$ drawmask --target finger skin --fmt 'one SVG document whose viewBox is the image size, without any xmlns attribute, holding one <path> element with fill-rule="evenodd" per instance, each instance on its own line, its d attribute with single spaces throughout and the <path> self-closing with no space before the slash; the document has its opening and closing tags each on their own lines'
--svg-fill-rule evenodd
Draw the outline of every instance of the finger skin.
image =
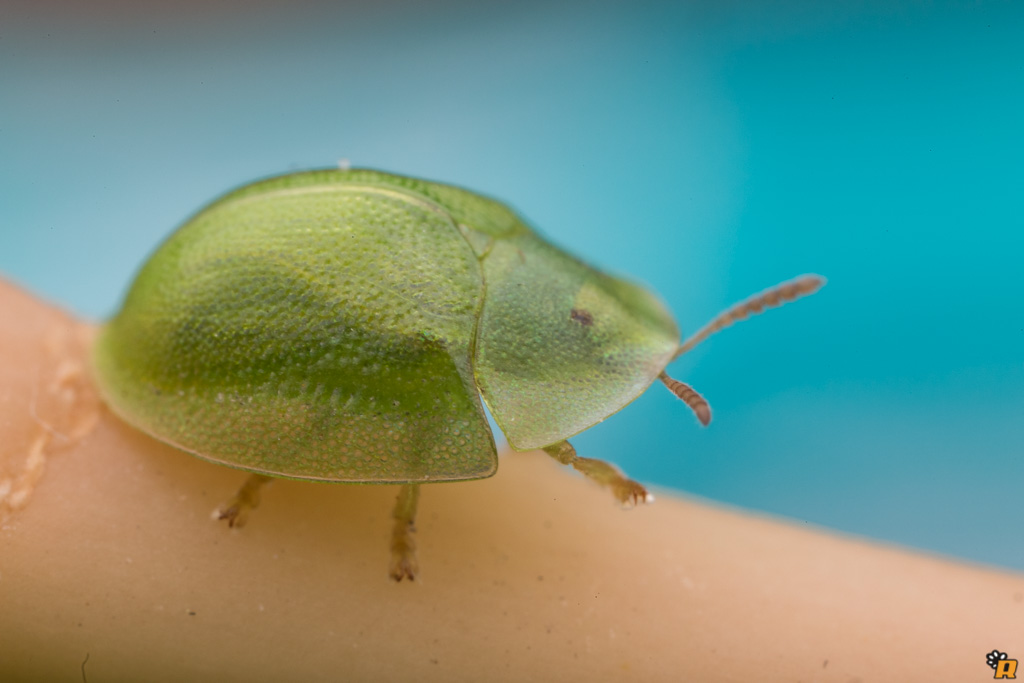
<svg viewBox="0 0 1024 683">
<path fill-rule="evenodd" d="M 28 502 L 0 526 L 0 680 L 81 680 L 83 667 L 88 681 L 412 680 L 721 681 L 981 680 L 992 676 L 983 659 L 994 647 L 1010 653 L 1024 641 L 1024 577 L 905 551 L 659 492 L 656 504 L 624 512 L 597 486 L 538 453 L 504 455 L 493 479 L 423 487 L 417 523 L 420 568 L 416 582 L 395 583 L 387 577 L 389 527 L 397 487 L 274 481 L 243 531 L 210 520 L 210 511 L 236 491 L 246 474 L 198 460 L 139 433 L 103 411 L 94 430 L 74 445 L 54 446 Z M 42 427 L 31 415 L 61 423 L 38 383 L 54 371 L 61 349 L 43 342 L 56 329 L 74 329 L 77 321 L 10 284 L 0 282 L 0 477 L 16 473 Z"/>
</svg>

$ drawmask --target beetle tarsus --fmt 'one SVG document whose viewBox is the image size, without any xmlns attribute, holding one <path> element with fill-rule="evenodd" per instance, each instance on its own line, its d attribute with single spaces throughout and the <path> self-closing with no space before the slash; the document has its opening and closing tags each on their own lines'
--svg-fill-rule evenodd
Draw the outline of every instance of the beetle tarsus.
<svg viewBox="0 0 1024 683">
<path fill-rule="evenodd" d="M 639 504 L 653 502 L 654 498 L 642 484 L 628 478 L 614 465 L 601 460 L 579 457 L 574 448 L 567 440 L 542 448 L 546 453 L 561 463 L 572 467 L 600 485 L 610 488 L 615 498 L 625 508 L 631 508 Z"/>
<path fill-rule="evenodd" d="M 406 578 L 411 581 L 415 580 L 418 569 L 414 532 L 415 532 L 415 518 L 419 495 L 419 484 L 405 484 L 400 490 L 393 513 L 394 525 L 392 530 L 391 545 L 391 552 L 390 577 L 397 582 Z"/>
<path fill-rule="evenodd" d="M 406 578 L 411 581 L 415 580 L 418 569 L 418 564 L 414 555 L 398 556 L 392 558 L 390 572 L 390 576 L 394 581 L 399 582 Z"/>
<path fill-rule="evenodd" d="M 215 512 L 215 520 L 227 520 L 229 528 L 241 528 L 245 526 L 248 520 L 248 508 L 235 504 L 218 508 Z"/>
<path fill-rule="evenodd" d="M 248 520 L 249 512 L 257 507 L 260 502 L 262 486 L 270 481 L 271 477 L 259 474 L 251 474 L 231 500 L 214 510 L 213 516 L 214 520 L 227 520 L 230 528 L 243 528 Z"/>
<path fill-rule="evenodd" d="M 654 498 L 646 489 L 644 486 L 635 481 L 620 476 L 617 481 L 612 483 L 611 487 L 616 498 L 624 508 L 628 509 L 644 503 L 653 502 Z"/>
</svg>

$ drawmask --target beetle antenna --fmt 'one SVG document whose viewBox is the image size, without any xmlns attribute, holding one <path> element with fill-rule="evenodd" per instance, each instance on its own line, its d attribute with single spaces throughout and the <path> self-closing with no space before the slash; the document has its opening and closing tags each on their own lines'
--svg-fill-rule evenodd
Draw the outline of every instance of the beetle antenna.
<svg viewBox="0 0 1024 683">
<path fill-rule="evenodd" d="M 709 403 L 702 396 L 686 383 L 670 378 L 664 371 L 660 373 L 659 378 L 669 390 L 685 403 L 694 413 L 703 426 L 708 426 L 711 421 L 711 409 Z"/>
<path fill-rule="evenodd" d="M 776 307 L 814 293 L 820 289 L 826 282 L 825 278 L 817 275 L 804 275 L 787 282 L 782 283 L 731 307 L 723 312 L 681 344 L 674 355 L 672 361 L 687 352 L 715 333 L 751 316 L 762 313 L 765 309 Z"/>
</svg>

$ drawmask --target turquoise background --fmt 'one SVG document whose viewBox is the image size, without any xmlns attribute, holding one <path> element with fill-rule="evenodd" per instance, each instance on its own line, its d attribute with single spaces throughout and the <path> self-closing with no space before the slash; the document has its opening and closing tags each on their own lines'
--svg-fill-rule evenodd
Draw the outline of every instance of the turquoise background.
<svg viewBox="0 0 1024 683">
<path fill-rule="evenodd" d="M 733 302 L 794 275 L 817 271 L 830 279 L 822 293 L 724 332 L 670 368 L 710 399 L 716 418 L 707 430 L 661 386 L 574 441 L 581 454 L 612 460 L 642 481 L 817 525 L 1024 570 L 1024 211 L 1024 4 L 1007 2 L 739 3 L 500 5 L 389 3 L 366 6 L 201 4 L 141 8 L 126 2 L 56 4 L 7 2 L 0 6 L 0 272 L 46 298 L 96 319 L 112 314 L 135 269 L 164 236 L 202 204 L 242 182 L 291 170 L 334 165 L 337 160 L 461 184 L 507 200 L 549 237 L 599 266 L 643 280 L 661 293 L 689 332 Z"/>
</svg>

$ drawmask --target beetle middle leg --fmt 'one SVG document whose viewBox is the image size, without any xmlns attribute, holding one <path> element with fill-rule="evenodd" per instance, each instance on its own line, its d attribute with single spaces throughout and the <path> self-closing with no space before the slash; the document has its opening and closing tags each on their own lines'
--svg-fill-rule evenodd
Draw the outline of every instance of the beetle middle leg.
<svg viewBox="0 0 1024 683">
<path fill-rule="evenodd" d="M 396 581 L 400 581 L 404 578 L 414 580 L 419 567 L 416 556 L 414 535 L 415 529 L 415 517 L 418 503 L 420 484 L 406 484 L 401 487 L 393 513 L 394 524 L 391 537 L 391 554 L 390 577 Z"/>
<path fill-rule="evenodd" d="M 611 489 L 614 496 L 624 507 L 632 507 L 640 503 L 653 502 L 653 497 L 644 486 L 633 480 L 629 479 L 615 466 L 607 462 L 595 459 L 579 457 L 574 447 L 567 441 L 562 441 L 543 448 L 546 453 L 562 464 L 569 465 L 596 482 Z"/>
<path fill-rule="evenodd" d="M 257 507 L 260 503 L 262 486 L 271 481 L 272 477 L 260 474 L 250 474 L 243 485 L 229 502 L 218 507 L 213 514 L 213 518 L 218 520 L 227 519 L 230 527 L 242 528 L 247 521 L 249 512 Z"/>
</svg>

